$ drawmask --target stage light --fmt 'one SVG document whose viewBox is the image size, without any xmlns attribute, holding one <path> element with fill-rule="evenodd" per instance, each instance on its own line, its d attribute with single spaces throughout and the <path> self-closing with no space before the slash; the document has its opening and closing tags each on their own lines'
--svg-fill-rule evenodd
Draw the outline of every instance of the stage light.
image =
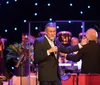
<svg viewBox="0 0 100 85">
<path fill-rule="evenodd" d="M 13 69 L 14 69 L 14 67 L 10 67 Z"/>
<path fill-rule="evenodd" d="M 73 6 L 72 2 L 71 4 L 70 2 L 70 6 Z"/>
<path fill-rule="evenodd" d="M 56 26 L 57 29 L 59 29 L 59 26 Z"/>
<path fill-rule="evenodd" d="M 80 11 L 80 14 L 83 14 L 83 11 Z"/>
<path fill-rule="evenodd" d="M 71 23 L 71 21 L 68 21 L 68 23 Z"/>
<path fill-rule="evenodd" d="M 7 32 L 7 29 L 5 29 L 5 32 Z"/>
<path fill-rule="evenodd" d="M 28 20 L 24 20 L 24 23 L 28 22 L 26 21 Z"/>
<path fill-rule="evenodd" d="M 34 13 L 34 16 L 37 16 L 37 13 Z"/>
<path fill-rule="evenodd" d="M 90 8 L 90 6 L 87 7 Z"/>
<path fill-rule="evenodd" d="M 51 4 L 49 3 L 46 5 L 51 6 Z"/>
<path fill-rule="evenodd" d="M 16 31 L 17 29 L 15 26 L 14 30 Z"/>
<path fill-rule="evenodd" d="M 49 21 L 52 21 L 52 18 L 49 18 Z"/>
<path fill-rule="evenodd" d="M 14 1 L 16 2 L 17 0 Z"/>
<path fill-rule="evenodd" d="M 17 57 L 17 61 L 18 60 L 21 58 Z"/>
<path fill-rule="evenodd" d="M 25 35 L 25 38 L 28 38 L 28 35 Z"/>
<path fill-rule="evenodd" d="M 35 27 L 35 30 L 38 30 L 38 27 Z"/>
<path fill-rule="evenodd" d="M 39 5 L 37 4 L 39 3 L 35 3 L 35 6 Z"/>
<path fill-rule="evenodd" d="M 32 60 L 30 63 L 31 64 L 33 64 Z"/>
<path fill-rule="evenodd" d="M 6 4 L 9 4 L 9 1 L 6 1 Z"/>
<path fill-rule="evenodd" d="M 81 27 L 82 28 L 83 28 L 82 24 Z"/>
</svg>

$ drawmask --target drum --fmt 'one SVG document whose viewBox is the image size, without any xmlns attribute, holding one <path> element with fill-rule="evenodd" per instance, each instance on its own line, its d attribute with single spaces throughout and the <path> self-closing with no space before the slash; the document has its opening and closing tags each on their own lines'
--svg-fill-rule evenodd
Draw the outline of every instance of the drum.
<svg viewBox="0 0 100 85">
<path fill-rule="evenodd" d="M 61 75 L 61 79 L 64 80 L 65 80 L 69 79 L 71 74 L 74 73 L 80 73 L 80 69 L 78 69 L 78 64 L 76 63 L 74 63 L 70 61 L 71 62 L 63 63 L 59 63 Z"/>
<path fill-rule="evenodd" d="M 60 72 L 61 76 L 61 79 L 62 81 L 66 80 L 70 78 L 70 73 L 67 73 L 66 71 L 66 67 L 64 65 L 66 64 L 62 63 L 59 63 Z"/>
<path fill-rule="evenodd" d="M 62 75 L 61 76 L 61 80 L 64 81 L 69 79 L 71 75 L 69 74 L 64 74 Z"/>
<path fill-rule="evenodd" d="M 70 41 L 72 36 L 71 32 L 67 31 L 60 31 L 59 33 L 58 31 L 57 37 L 60 42 L 64 45 L 66 45 L 70 44 Z"/>
</svg>

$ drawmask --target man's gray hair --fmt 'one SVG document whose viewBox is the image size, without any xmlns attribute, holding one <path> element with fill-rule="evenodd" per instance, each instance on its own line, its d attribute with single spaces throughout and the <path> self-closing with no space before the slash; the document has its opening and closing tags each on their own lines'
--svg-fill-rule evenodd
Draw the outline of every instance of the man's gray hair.
<svg viewBox="0 0 100 85">
<path fill-rule="evenodd" d="M 50 22 L 45 25 L 45 29 L 48 27 L 55 27 L 56 29 L 56 23 L 54 22 Z"/>
</svg>

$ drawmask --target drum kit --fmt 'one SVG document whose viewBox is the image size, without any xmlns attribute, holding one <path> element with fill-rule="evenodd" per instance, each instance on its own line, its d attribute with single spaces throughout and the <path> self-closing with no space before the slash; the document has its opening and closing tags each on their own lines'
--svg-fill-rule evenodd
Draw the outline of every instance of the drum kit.
<svg viewBox="0 0 100 85">
<path fill-rule="evenodd" d="M 59 64 L 61 72 L 61 78 L 62 80 L 66 80 L 70 78 L 71 74 L 72 73 L 76 73 L 80 71 L 80 68 L 79 70 L 77 64 L 72 62 L 73 61 L 67 61 L 61 54 L 59 60 L 60 58 L 59 63 Z M 61 31 L 59 32 L 58 32 L 57 36 L 58 40 L 63 44 L 61 45 L 68 46 L 70 45 L 70 43 L 72 36 L 71 32 L 67 31 Z"/>
<path fill-rule="evenodd" d="M 67 31 L 61 31 L 57 33 L 57 37 L 60 42 L 64 45 L 67 46 L 65 45 L 69 45 L 72 35 L 71 32 Z"/>
</svg>

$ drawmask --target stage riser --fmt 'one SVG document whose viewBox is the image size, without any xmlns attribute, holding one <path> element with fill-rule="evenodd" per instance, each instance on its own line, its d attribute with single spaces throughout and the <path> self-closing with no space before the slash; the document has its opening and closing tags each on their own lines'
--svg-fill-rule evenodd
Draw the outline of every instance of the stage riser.
<svg viewBox="0 0 100 85">
<path fill-rule="evenodd" d="M 87 74 L 82 74 L 78 76 L 78 84 L 76 82 L 77 76 L 75 75 L 71 75 L 70 78 L 64 81 L 62 81 L 62 85 L 96 85 L 100 85 L 100 75 L 95 74 L 97 75 L 92 74 L 86 75 Z"/>
<path fill-rule="evenodd" d="M 78 76 L 78 84 L 76 83 L 77 75 L 75 74 L 76 75 L 72 75 L 66 80 L 62 81 L 62 85 L 100 85 L 100 75 L 99 75 L 95 74 L 97 75 L 92 74 L 86 75 L 87 74 L 82 74 Z M 3 85 L 29 85 L 28 83 L 29 81 L 28 77 L 18 77 L 14 76 L 12 79 L 11 81 L 10 79 L 10 84 L 7 83 L 9 82 L 4 82 Z M 36 84 L 36 76 L 31 76 L 30 79 L 30 85 L 37 85 Z"/>
<path fill-rule="evenodd" d="M 30 85 L 36 85 L 36 77 L 35 76 L 31 76 L 30 78 L 30 82 L 28 77 L 13 77 L 11 84 L 12 82 L 12 85 L 29 85 L 29 81 L 30 83 Z"/>
</svg>

